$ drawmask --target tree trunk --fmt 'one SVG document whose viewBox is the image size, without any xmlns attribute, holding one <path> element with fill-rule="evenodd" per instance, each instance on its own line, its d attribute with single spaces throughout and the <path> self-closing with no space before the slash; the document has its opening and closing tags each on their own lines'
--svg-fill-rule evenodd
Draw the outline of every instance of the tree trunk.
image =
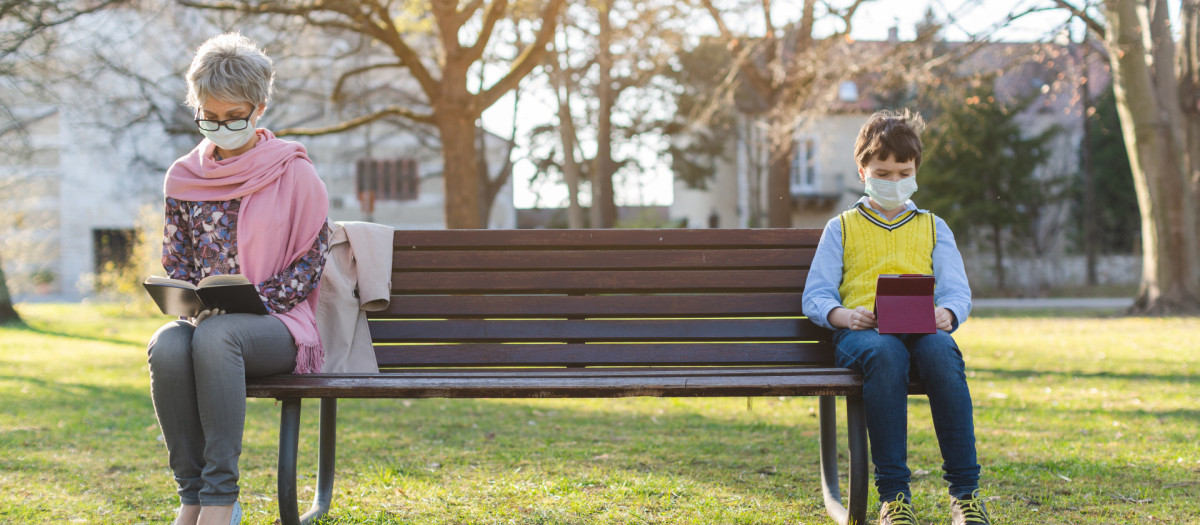
<svg viewBox="0 0 1200 525">
<path fill-rule="evenodd" d="M 1092 141 L 1089 114 L 1091 107 L 1089 72 L 1089 43 L 1086 32 L 1080 47 L 1081 57 L 1079 61 L 1082 80 L 1080 87 L 1082 127 L 1082 135 L 1080 152 L 1082 173 L 1084 188 L 1083 209 L 1078 212 L 1082 219 L 1084 230 L 1083 234 L 1086 259 L 1086 284 L 1093 287 L 1098 283 L 1096 271 L 1097 263 L 1097 234 L 1096 221 L 1091 218 L 1095 213 L 1095 187 L 1092 151 Z"/>
<path fill-rule="evenodd" d="M 743 115 L 738 117 L 744 153 L 747 160 L 745 177 L 748 192 L 746 210 L 746 226 L 752 228 L 762 228 L 766 223 L 766 215 L 764 211 L 765 199 L 762 191 L 766 181 L 764 169 L 768 167 L 763 161 L 765 151 L 761 130 L 754 118 Z"/>
<path fill-rule="evenodd" d="M 568 72 L 561 64 L 557 52 L 551 54 L 550 61 L 552 65 L 551 79 L 558 107 L 558 116 L 560 123 L 558 129 L 563 150 L 563 175 L 568 191 L 568 228 L 579 229 L 585 227 L 585 218 L 578 199 L 580 181 L 582 177 L 580 165 L 576 157 L 577 148 L 576 131 L 570 106 L 571 90 Z"/>
<path fill-rule="evenodd" d="M 768 228 L 789 228 L 793 226 L 793 205 L 791 193 L 790 174 L 792 161 L 792 157 L 795 153 L 795 144 L 789 132 L 786 138 L 772 136 L 776 133 L 772 131 L 769 139 L 769 162 L 767 188 L 768 203 L 767 207 L 768 221 Z"/>
<path fill-rule="evenodd" d="M 564 156 L 563 173 L 568 192 L 568 227 L 572 229 L 580 229 L 586 226 L 583 210 L 579 202 L 579 185 L 582 175 L 579 162 L 576 157 L 577 147 L 575 137 L 575 130 L 570 112 L 569 99 L 563 98 L 559 104 L 559 115 L 560 123 L 559 130 Z"/>
<path fill-rule="evenodd" d="M 599 6 L 598 64 L 599 68 L 599 80 L 597 94 L 599 100 L 597 134 L 597 150 L 594 169 L 592 173 L 592 226 L 596 228 L 611 228 L 615 226 L 617 217 L 617 209 L 615 202 L 613 178 L 615 171 L 615 163 L 612 156 L 612 114 L 615 103 L 615 93 L 612 76 L 613 58 L 611 47 L 612 32 L 611 23 L 611 12 L 612 0 L 604 0 Z"/>
<path fill-rule="evenodd" d="M 998 290 L 1007 290 L 1006 273 L 1003 264 L 1004 260 L 1003 239 L 1003 231 L 1001 227 L 993 224 L 992 229 L 993 252 L 994 258 L 994 269 Z"/>
<path fill-rule="evenodd" d="M 1183 116 L 1187 127 L 1186 139 L 1188 146 L 1184 149 L 1188 156 L 1188 176 L 1193 207 L 1200 208 L 1200 0 L 1184 0 L 1181 6 L 1180 19 L 1182 30 L 1182 35 L 1178 57 L 1179 93 Z M 1194 214 L 1196 219 L 1195 232 L 1200 234 L 1200 211 Z"/>
<path fill-rule="evenodd" d="M 487 131 L 481 126 L 477 127 L 478 145 L 478 167 L 480 184 L 483 189 L 480 205 L 480 223 L 486 227 L 490 225 L 490 214 L 497 197 L 507 184 L 512 175 L 513 167 L 512 156 L 517 122 L 514 116 L 514 129 L 506 149 L 506 157 L 498 170 L 495 179 L 490 176 L 491 169 L 487 156 L 487 144 L 486 140 Z M 515 108 L 516 104 L 514 102 L 514 115 L 516 115 Z"/>
<path fill-rule="evenodd" d="M 444 208 L 447 228 L 454 229 L 482 229 L 488 227 L 484 218 L 487 213 L 482 213 L 483 189 L 479 175 L 478 154 L 476 150 L 476 124 L 474 116 L 462 110 L 455 111 L 444 107 L 435 114 L 435 121 L 441 139 L 445 190 Z"/>
<path fill-rule="evenodd" d="M 12 322 L 20 322 L 21 320 L 14 308 L 12 299 L 7 284 L 6 276 L 3 270 L 2 260 L 0 260 L 0 324 Z"/>
<path fill-rule="evenodd" d="M 1105 15 L 1109 25 L 1105 37 L 1112 67 L 1117 106 L 1128 151 L 1142 218 L 1143 268 L 1140 288 L 1132 310 L 1138 313 L 1158 314 L 1200 311 L 1200 278 L 1197 274 L 1196 202 L 1187 177 L 1186 136 L 1174 66 L 1174 47 L 1168 31 L 1161 28 L 1166 16 L 1166 0 L 1156 0 L 1150 28 L 1143 27 L 1139 20 L 1136 2 L 1125 0 L 1109 0 L 1105 5 Z M 1147 50 L 1143 43 L 1146 32 L 1152 35 L 1153 48 Z M 1153 68 L 1147 62 L 1148 51 L 1158 66 Z"/>
</svg>

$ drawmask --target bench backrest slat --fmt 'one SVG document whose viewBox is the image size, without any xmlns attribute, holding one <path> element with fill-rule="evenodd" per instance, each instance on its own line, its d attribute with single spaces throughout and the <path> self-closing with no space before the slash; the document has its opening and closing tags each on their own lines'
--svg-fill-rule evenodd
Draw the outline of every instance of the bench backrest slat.
<svg viewBox="0 0 1200 525">
<path fill-rule="evenodd" d="M 611 229 L 607 230 L 396 230 L 394 238 L 396 251 L 450 249 L 487 250 L 541 249 L 545 250 L 566 249 L 631 249 L 641 247 L 687 249 L 714 247 L 722 249 L 757 248 L 816 247 L 822 232 L 818 229 L 768 229 L 746 230 L 711 229 Z"/>
<path fill-rule="evenodd" d="M 628 295 L 577 296 L 551 295 L 508 295 L 436 296 L 426 295 L 418 297 L 394 296 L 389 308 L 379 315 L 394 318 L 476 318 L 587 317 L 592 318 L 654 316 L 667 312 L 676 317 L 752 316 L 759 317 L 780 315 L 784 312 L 796 313 L 802 310 L 802 295 L 798 293 L 760 293 L 754 294 Z"/>
<path fill-rule="evenodd" d="M 814 249 L 711 249 L 672 249 L 647 253 L 643 250 L 537 250 L 534 258 L 529 257 L 532 250 L 501 250 L 489 251 L 486 260 L 479 260 L 477 251 L 406 251 L 405 255 L 394 262 L 394 270 L 401 272 L 428 270 L 437 271 L 493 269 L 498 270 L 558 270 L 692 268 L 711 270 L 718 269 L 731 269 L 808 268 Z"/>
<path fill-rule="evenodd" d="M 435 294 L 507 293 L 537 294 L 590 293 L 604 294 L 619 293 L 685 293 L 758 291 L 762 292 L 802 290 L 807 274 L 805 270 L 692 270 L 688 271 L 656 270 L 631 271 L 615 270 L 589 270 L 585 271 L 552 271 L 530 272 L 525 271 L 441 272 L 399 272 L 392 275 L 394 291 L 406 295 Z"/>
<path fill-rule="evenodd" d="M 813 345 L 786 343 L 709 344 L 697 343 L 684 346 L 679 344 L 521 344 L 499 345 L 484 344 L 379 346 L 376 352 L 380 367 L 456 367 L 469 363 L 473 366 L 672 366 L 767 365 L 783 363 L 821 365 L 828 364 L 828 351 Z"/>
<path fill-rule="evenodd" d="M 532 366 L 625 366 L 828 365 L 831 360 L 829 334 L 802 317 L 800 299 L 820 230 L 777 229 L 773 230 L 613 230 L 397 231 L 395 235 L 391 307 L 372 316 L 371 329 L 381 367 Z"/>
<path fill-rule="evenodd" d="M 649 342 L 693 340 L 698 341 L 815 341 L 824 339 L 824 330 L 816 327 L 806 320 L 796 319 L 702 319 L 665 320 L 659 319 L 618 320 L 518 320 L 473 319 L 467 320 L 401 321 L 381 321 L 371 328 L 376 342 L 567 342 L 581 340 L 604 342 Z"/>
</svg>

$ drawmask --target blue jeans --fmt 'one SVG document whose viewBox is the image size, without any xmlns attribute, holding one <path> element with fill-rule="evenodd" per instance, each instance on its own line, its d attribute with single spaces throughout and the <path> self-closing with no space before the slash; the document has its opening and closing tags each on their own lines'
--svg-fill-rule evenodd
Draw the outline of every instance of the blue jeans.
<svg viewBox="0 0 1200 525">
<path fill-rule="evenodd" d="M 910 377 L 922 381 L 926 387 L 934 426 L 943 459 L 944 478 L 949 484 L 950 494 L 955 497 L 970 495 L 978 486 L 980 469 L 976 454 L 972 403 L 965 375 L 965 365 L 956 343 L 949 333 L 889 335 L 872 330 L 841 330 L 834 332 L 835 365 L 861 372 L 864 376 L 864 407 L 872 459 L 875 466 L 875 484 L 882 501 L 892 501 L 899 493 L 911 500 L 911 473 L 907 466 L 907 390 Z"/>
<path fill-rule="evenodd" d="M 246 378 L 292 372 L 295 365 L 296 346 L 286 326 L 278 318 L 246 314 L 226 314 L 210 318 L 196 327 L 185 321 L 173 321 L 160 328 L 149 341 L 148 348 L 152 400 L 166 446 L 181 502 L 186 505 L 232 505 L 238 500 L 238 461 L 241 452 L 246 406 L 245 388 Z"/>
</svg>

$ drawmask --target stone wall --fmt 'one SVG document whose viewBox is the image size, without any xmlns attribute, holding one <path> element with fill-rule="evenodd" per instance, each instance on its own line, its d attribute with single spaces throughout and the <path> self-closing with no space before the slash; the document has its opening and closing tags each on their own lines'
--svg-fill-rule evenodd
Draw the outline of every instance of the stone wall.
<svg viewBox="0 0 1200 525">
<path fill-rule="evenodd" d="M 1049 288 L 1086 286 L 1086 257 L 1080 256 L 1049 257 L 1042 259 L 1020 258 L 1007 258 L 1004 262 L 1006 284 L 1009 289 L 1019 291 L 1023 290 L 1032 292 Z M 1136 255 L 1110 255 L 1097 257 L 1096 278 L 1099 285 L 1119 285 L 1138 284 L 1141 273 L 1141 257 Z M 973 289 L 991 289 L 996 287 L 994 261 L 990 254 L 964 255 L 964 261 Z"/>
</svg>

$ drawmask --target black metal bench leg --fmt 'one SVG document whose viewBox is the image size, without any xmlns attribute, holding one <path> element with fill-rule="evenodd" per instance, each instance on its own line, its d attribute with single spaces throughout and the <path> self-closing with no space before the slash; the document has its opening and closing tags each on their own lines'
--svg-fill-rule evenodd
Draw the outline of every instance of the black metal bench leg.
<svg viewBox="0 0 1200 525">
<path fill-rule="evenodd" d="M 861 397 L 847 397 L 848 440 L 850 460 L 848 508 L 841 503 L 838 470 L 838 450 L 836 410 L 836 396 L 821 396 L 819 401 L 820 413 L 820 423 L 821 473 L 823 494 L 828 515 L 839 525 L 866 525 L 868 462 L 865 421 Z"/>
<path fill-rule="evenodd" d="M 862 396 L 850 396 L 846 398 L 848 427 L 849 469 L 849 478 L 848 482 L 850 491 L 848 503 L 850 519 L 849 523 L 853 525 L 865 525 L 867 512 L 869 469 L 868 441 L 863 400 Z"/>
<path fill-rule="evenodd" d="M 335 474 L 337 398 L 322 398 L 321 403 L 320 428 L 320 442 L 316 493 L 311 508 L 300 518 L 300 522 L 305 525 L 315 522 L 326 514 L 330 510 Z"/>
<path fill-rule="evenodd" d="M 337 410 L 336 399 L 322 399 L 320 423 L 320 443 L 316 492 L 312 506 L 304 515 L 300 517 L 297 496 L 297 461 L 301 402 L 299 398 L 282 399 L 278 477 L 278 492 L 280 521 L 281 525 L 308 525 L 317 521 L 329 511 L 332 497 L 335 474 L 336 442 L 336 422 Z"/>
<path fill-rule="evenodd" d="M 297 488 L 296 479 L 299 430 L 301 407 L 301 399 L 297 398 L 282 399 L 280 427 L 277 482 L 280 519 L 282 525 L 300 525 L 297 501 Z"/>
</svg>

